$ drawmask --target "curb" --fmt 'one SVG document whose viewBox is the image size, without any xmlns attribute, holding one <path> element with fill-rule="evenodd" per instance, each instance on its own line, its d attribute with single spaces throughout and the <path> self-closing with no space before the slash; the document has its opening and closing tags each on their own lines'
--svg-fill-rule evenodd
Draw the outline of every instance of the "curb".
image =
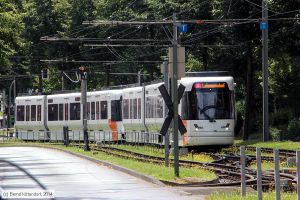
<svg viewBox="0 0 300 200">
<path fill-rule="evenodd" d="M 33 147 L 49 149 L 56 150 L 70 154 L 83 159 L 88 160 L 95 163 L 100 164 L 102 165 L 110 168 L 127 174 L 137 178 L 145 181 L 151 183 L 161 186 L 165 187 L 166 185 L 161 181 L 154 178 L 155 177 L 145 175 L 137 172 L 130 169 L 119 166 L 105 161 L 99 160 L 95 158 L 77 153 L 76 153 L 66 150 L 53 147 L 46 147 L 35 145 L 11 145 L 2 147 Z"/>
<path fill-rule="evenodd" d="M 161 182 L 162 182 L 166 185 L 174 187 L 174 186 L 177 187 L 207 187 L 211 184 L 214 184 L 218 182 L 219 181 L 219 177 L 215 179 L 214 180 L 202 182 L 186 183 L 178 183 L 170 181 L 166 181 L 162 180 Z"/>
</svg>

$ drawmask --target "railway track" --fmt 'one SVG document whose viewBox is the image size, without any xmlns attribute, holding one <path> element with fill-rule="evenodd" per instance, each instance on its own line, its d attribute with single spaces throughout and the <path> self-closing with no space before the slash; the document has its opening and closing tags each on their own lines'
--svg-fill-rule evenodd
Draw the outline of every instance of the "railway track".
<svg viewBox="0 0 300 200">
<path fill-rule="evenodd" d="M 280 160 L 284 160 L 284 161 L 291 157 L 296 157 L 296 151 L 290 150 L 279 149 L 281 150 L 279 152 Z M 228 157 L 232 157 L 232 159 L 239 160 L 239 154 L 237 153 L 234 154 L 227 150 L 224 152 L 226 153 Z M 261 153 L 273 154 L 274 149 L 270 148 L 261 148 Z M 261 159 L 265 161 L 273 161 L 274 159 L 274 157 L 272 156 L 261 156 Z M 254 153 L 256 152 L 256 147 L 246 146 L 245 145 L 245 150 L 248 151 L 250 151 Z M 246 154 L 246 158 L 251 161 L 255 161 L 257 156 L 253 155 Z"/>
<path fill-rule="evenodd" d="M 220 177 L 213 182 L 205 182 L 182 184 L 178 184 L 170 182 L 167 182 L 168 184 L 176 186 L 176 185 L 185 186 L 205 186 L 209 187 L 226 186 L 236 186 L 240 185 L 240 173 L 238 172 L 239 168 L 238 167 L 224 164 L 211 162 L 212 163 L 207 163 L 194 161 L 180 160 L 180 166 L 185 167 L 194 167 L 203 168 L 214 171 Z M 106 146 L 91 146 L 91 150 L 98 151 L 106 153 L 110 155 L 116 156 L 127 159 L 131 159 L 139 161 L 160 164 L 164 164 L 164 158 L 162 157 L 152 156 L 134 152 L 118 148 Z M 255 181 L 255 176 L 246 174 L 247 184 L 252 185 Z M 78 144 L 74 145 L 81 148 L 84 145 Z M 170 165 L 173 165 L 173 159 L 170 159 Z M 222 158 L 218 158 L 217 162 L 220 162 Z"/>
<path fill-rule="evenodd" d="M 233 186 L 238 186 L 241 184 L 240 179 L 240 169 L 239 158 L 238 156 L 228 155 L 221 156 L 219 155 L 214 155 L 215 161 L 207 163 L 203 162 L 184 160 L 179 160 L 180 166 L 187 167 L 194 167 L 203 168 L 214 171 L 218 176 L 219 178 L 213 182 L 194 183 L 182 184 L 179 186 L 200 186 L 204 187 Z M 90 147 L 94 151 L 98 151 L 102 152 L 127 159 L 131 159 L 143 162 L 147 162 L 159 164 L 164 164 L 164 158 L 160 157 L 143 154 L 109 146 L 97 146 L 95 145 Z M 255 189 L 256 187 L 256 172 L 254 169 L 246 168 L 246 185 L 251 186 Z M 272 172 L 265 172 L 262 178 L 264 189 L 267 190 L 274 186 L 274 180 Z M 296 178 L 294 175 L 281 173 L 281 179 L 286 180 L 289 182 L 295 183 Z M 180 184 L 168 182 L 168 184 L 175 186 Z M 170 159 L 170 165 L 173 165 L 173 159 Z M 74 146 L 82 147 L 81 143 Z M 249 163 L 254 158 L 248 158 Z"/>
<path fill-rule="evenodd" d="M 186 184 L 179 184 L 181 185 L 190 186 L 214 187 L 221 186 L 238 186 L 241 184 L 240 179 L 240 167 L 238 162 L 229 158 L 214 155 L 217 160 L 213 162 L 207 163 L 195 161 L 181 160 L 179 162 L 180 166 L 187 167 L 197 167 L 206 169 L 211 170 L 218 174 L 219 178 L 213 182 L 194 183 Z M 127 159 L 132 159 L 137 160 L 143 162 L 149 162 L 159 164 L 164 164 L 164 158 L 162 157 L 152 156 L 134 152 L 114 147 L 106 146 L 91 146 L 92 151 L 99 151 L 115 156 L 121 157 Z M 246 171 L 246 184 L 249 185 L 255 186 L 256 182 L 256 174 L 254 170 L 247 168 Z M 170 159 L 170 165 L 173 165 L 173 159 Z M 82 145 L 77 144 L 76 147 L 82 147 Z M 173 185 L 179 185 L 174 183 L 167 183 Z M 270 180 L 269 176 L 266 180 Z"/>
<path fill-rule="evenodd" d="M 295 157 L 296 155 L 296 151 L 292 150 L 286 150 L 280 149 L 279 154 L 280 156 L 287 157 Z M 269 148 L 261 148 L 261 152 L 264 153 L 268 153 L 272 154 L 274 150 L 275 149 Z M 246 146 L 245 149 L 246 150 L 255 152 L 256 151 L 256 147 Z"/>
</svg>

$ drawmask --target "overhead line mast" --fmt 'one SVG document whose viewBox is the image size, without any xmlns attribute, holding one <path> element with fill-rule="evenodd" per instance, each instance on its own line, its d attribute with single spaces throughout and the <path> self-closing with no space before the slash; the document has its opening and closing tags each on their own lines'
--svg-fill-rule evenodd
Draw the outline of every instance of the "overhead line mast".
<svg viewBox="0 0 300 200">
<path fill-rule="evenodd" d="M 267 141 L 270 139 L 269 132 L 269 101 L 268 80 L 269 75 L 268 68 L 268 9 L 267 4 L 265 0 L 263 0 L 262 3 L 262 15 L 263 21 L 261 22 L 262 38 L 262 58 L 263 78 L 263 141 Z"/>
</svg>

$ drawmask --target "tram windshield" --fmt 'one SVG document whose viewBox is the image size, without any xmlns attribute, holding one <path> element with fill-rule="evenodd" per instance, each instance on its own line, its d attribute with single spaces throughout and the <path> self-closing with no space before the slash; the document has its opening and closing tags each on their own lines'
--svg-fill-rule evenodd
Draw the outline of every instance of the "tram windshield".
<svg viewBox="0 0 300 200">
<path fill-rule="evenodd" d="M 195 120 L 208 120 L 213 122 L 217 119 L 234 119 L 234 93 L 228 89 L 228 85 L 225 83 L 195 83 L 192 88 L 191 92 L 187 92 L 184 96 L 182 102 L 182 115 L 184 119 Z"/>
</svg>

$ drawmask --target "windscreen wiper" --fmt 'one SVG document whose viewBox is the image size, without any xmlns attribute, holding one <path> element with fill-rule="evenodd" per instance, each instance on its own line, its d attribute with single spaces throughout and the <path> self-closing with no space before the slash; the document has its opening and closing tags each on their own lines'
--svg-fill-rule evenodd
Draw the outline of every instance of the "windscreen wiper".
<svg viewBox="0 0 300 200">
<path fill-rule="evenodd" d="M 205 111 L 211 108 L 214 108 L 212 107 L 213 105 L 209 106 L 205 106 L 202 110 L 199 106 L 198 109 L 200 110 L 200 114 L 202 114 L 208 119 L 209 119 L 210 122 L 216 122 L 215 119 L 211 118 Z"/>
</svg>

